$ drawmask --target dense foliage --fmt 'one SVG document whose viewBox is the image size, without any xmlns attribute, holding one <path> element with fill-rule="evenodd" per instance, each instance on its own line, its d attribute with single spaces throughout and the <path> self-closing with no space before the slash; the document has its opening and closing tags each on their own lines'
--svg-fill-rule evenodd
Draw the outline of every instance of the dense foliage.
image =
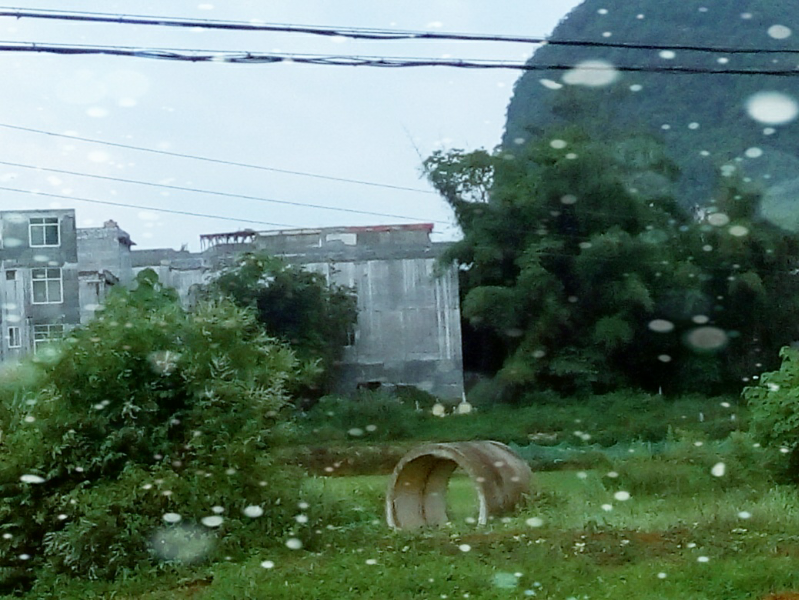
<svg viewBox="0 0 799 600">
<path fill-rule="evenodd" d="M 221 271 L 208 286 L 209 294 L 230 297 L 237 305 L 254 309 L 258 319 L 268 334 L 289 343 L 302 363 L 302 384 L 294 391 L 306 397 L 316 398 L 329 389 L 334 380 L 336 363 L 340 360 L 345 346 L 349 344 L 357 317 L 357 303 L 352 291 L 344 287 L 328 284 L 324 276 L 298 266 L 288 265 L 279 259 L 263 253 L 246 253 L 238 257 L 235 264 Z"/>
<path fill-rule="evenodd" d="M 514 398 L 533 385 L 569 393 L 640 387 L 651 391 L 716 393 L 737 390 L 752 376 L 777 364 L 778 349 L 799 337 L 799 283 L 794 273 L 799 237 L 766 222 L 757 215 L 758 195 L 743 190 L 735 178 L 726 179 L 714 206 L 702 215 L 689 214 L 656 182 L 673 180 L 676 171 L 655 139 L 646 135 L 616 140 L 615 145 L 575 127 L 542 136 L 513 153 L 436 153 L 426 162 L 429 178 L 453 209 L 465 236 L 446 255 L 462 268 L 462 312 L 467 321 L 466 366 L 497 376 Z"/>
<path fill-rule="evenodd" d="M 790 451 L 789 475 L 795 482 L 799 482 L 799 349 L 785 346 L 780 353 L 782 360 L 779 370 L 762 374 L 757 384 L 746 388 L 743 395 L 751 411 L 753 430 L 755 434 L 763 443 L 773 446 L 780 446 L 786 451 Z"/>
<path fill-rule="evenodd" d="M 799 28 L 799 11 L 795 3 L 773 0 L 684 0 L 669 2 L 658 0 L 585 0 L 562 21 L 550 37 L 554 40 L 587 41 L 602 44 L 648 44 L 668 50 L 549 44 L 539 48 L 529 63 L 537 68 L 523 75 L 517 83 L 509 110 L 503 146 L 510 151 L 557 125 L 579 123 L 603 139 L 609 130 L 618 132 L 641 131 L 664 136 L 669 156 L 678 163 L 681 173 L 679 200 L 687 205 L 708 203 L 715 190 L 715 173 L 720 165 L 740 157 L 744 171 L 759 183 L 770 185 L 799 177 L 799 122 L 795 121 L 770 128 L 747 114 L 748 102 L 759 92 L 779 92 L 799 100 L 799 83 L 795 78 L 770 76 L 766 74 L 744 75 L 693 73 L 676 74 L 662 71 L 674 67 L 708 69 L 712 71 L 739 70 L 765 71 L 795 68 L 795 58 L 789 54 L 726 54 L 723 48 L 779 50 L 794 49 Z M 632 67 L 643 71 L 618 72 L 603 83 L 602 74 L 583 72 L 586 76 L 599 75 L 592 85 L 570 85 L 569 71 L 550 67 L 571 67 L 585 61 L 603 61 L 617 67 Z M 700 52 L 668 47 L 681 46 L 719 47 L 719 51 Z M 763 156 L 750 157 L 744 152 L 753 146 L 763 150 Z M 531 33 L 539 33 L 531 23 Z"/>
<path fill-rule="evenodd" d="M 226 301 L 200 303 L 191 314 L 181 308 L 173 291 L 161 288 L 152 270 L 139 274 L 137 290 L 111 294 L 100 316 L 84 327 L 73 331 L 62 345 L 41 349 L 33 360 L 4 370 L 1 385 L 3 447 L 0 459 L 0 584 L 7 590 L 33 577 L 38 569 L 94 577 L 112 577 L 129 568 L 157 560 L 190 562 L 242 551 L 280 537 L 289 528 L 298 497 L 300 479 L 291 470 L 272 464 L 270 438 L 288 398 L 285 389 L 295 369 L 295 355 L 284 345 L 266 336 L 251 312 Z"/>
</svg>

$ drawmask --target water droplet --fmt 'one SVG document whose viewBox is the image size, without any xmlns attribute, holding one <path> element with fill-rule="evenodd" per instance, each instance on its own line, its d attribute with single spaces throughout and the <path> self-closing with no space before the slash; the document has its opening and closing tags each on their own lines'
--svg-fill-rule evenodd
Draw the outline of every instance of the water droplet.
<svg viewBox="0 0 799 600">
<path fill-rule="evenodd" d="M 729 232 L 732 236 L 737 237 L 743 237 L 749 234 L 749 230 L 747 227 L 740 225 L 736 225 L 729 228 Z"/>
<path fill-rule="evenodd" d="M 298 550 L 302 548 L 303 544 L 301 540 L 297 538 L 288 538 L 285 543 L 286 547 L 292 550 Z"/>
<path fill-rule="evenodd" d="M 558 90 L 563 88 L 563 84 L 557 82 L 549 79 L 541 79 L 539 83 L 545 87 L 552 90 Z"/>
<path fill-rule="evenodd" d="M 757 147 L 753 147 L 746 150 L 744 154 L 748 158 L 760 158 L 763 154 L 763 150 Z"/>
<path fill-rule="evenodd" d="M 738 513 L 738 517 L 742 519 L 750 519 L 752 515 L 749 511 L 741 511 Z"/>
<path fill-rule="evenodd" d="M 561 149 L 566 148 L 568 144 L 566 141 L 559 139 L 555 139 L 550 142 L 550 146 L 555 149 Z"/>
<path fill-rule="evenodd" d="M 697 558 L 697 562 L 704 563 L 708 563 L 709 561 L 709 557 L 705 556 L 700 556 Z"/>
<path fill-rule="evenodd" d="M 213 547 L 214 537 L 197 526 L 177 525 L 171 525 L 156 531 L 150 540 L 149 546 L 154 554 L 163 560 L 180 562 L 186 564 L 191 564 L 199 561 L 206 557 Z"/>
<path fill-rule="evenodd" d="M 257 518 L 263 515 L 264 511 L 262 507 L 255 505 L 250 505 L 246 507 L 242 511 L 245 516 L 251 518 Z"/>
<path fill-rule="evenodd" d="M 528 526 L 536 528 L 543 526 L 544 522 L 542 518 L 538 517 L 530 517 L 532 518 L 528 518 L 525 522 Z"/>
<path fill-rule="evenodd" d="M 613 506 L 610 504 L 602 504 L 601 507 L 603 511 L 608 512 L 612 511 L 613 510 Z"/>
<path fill-rule="evenodd" d="M 357 428 L 352 428 L 348 430 L 347 434 L 353 437 L 359 437 L 364 435 L 364 430 L 356 427 Z"/>
<path fill-rule="evenodd" d="M 562 78 L 563 82 L 569 85 L 580 85 L 590 87 L 601 87 L 609 85 L 616 81 L 621 73 L 609 62 L 602 60 L 588 60 L 577 64 L 574 68 L 568 71 Z"/>
<path fill-rule="evenodd" d="M 614 494 L 614 498 L 619 501 L 626 501 L 630 499 L 631 497 L 630 493 L 626 491 L 619 491 L 615 493 Z"/>
<path fill-rule="evenodd" d="M 471 550 L 471 546 L 467 544 L 462 544 L 458 547 L 461 552 L 468 552 Z"/>
<path fill-rule="evenodd" d="M 723 477 L 726 472 L 726 467 L 725 463 L 719 462 L 713 466 L 711 470 L 711 474 L 716 477 Z"/>
<path fill-rule="evenodd" d="M 792 35 L 792 31 L 789 27 L 782 25 L 773 25 L 766 31 L 771 38 L 779 40 L 786 39 Z"/>
<path fill-rule="evenodd" d="M 763 91 L 755 94 L 748 99 L 746 103 L 746 109 L 750 117 L 759 122 L 770 125 L 776 125 L 785 124 L 795 119 L 799 113 L 799 105 L 794 98 L 784 93 L 771 91 Z"/>
<path fill-rule="evenodd" d="M 260 566 L 265 569 L 270 569 L 274 568 L 275 564 L 273 561 L 269 560 L 265 560 L 260 563 Z"/>
<path fill-rule="evenodd" d="M 707 222 L 714 226 L 723 226 L 729 224 L 730 220 L 729 216 L 724 213 L 713 213 L 707 216 Z"/>
<path fill-rule="evenodd" d="M 223 517 L 216 515 L 212 516 L 206 516 L 201 519 L 201 523 L 205 526 L 211 528 L 215 528 L 221 526 L 224 521 Z"/>
<path fill-rule="evenodd" d="M 38 484 L 44 483 L 46 480 L 38 475 L 30 474 L 25 474 L 20 477 L 20 479 L 23 483 Z"/>
<path fill-rule="evenodd" d="M 161 517 L 165 522 L 173 524 L 178 523 L 182 520 L 182 516 L 177 513 L 170 512 L 165 514 Z"/>
<path fill-rule="evenodd" d="M 672 331 L 675 329 L 675 325 L 670 321 L 662 319 L 654 319 L 648 323 L 648 328 L 653 331 L 659 333 L 667 333 Z"/>
<path fill-rule="evenodd" d="M 560 202 L 565 205 L 571 205 L 575 204 L 578 200 L 576 196 L 569 194 L 561 197 Z"/>
<path fill-rule="evenodd" d="M 685 343 L 689 346 L 697 350 L 704 351 L 714 351 L 722 349 L 728 343 L 728 337 L 727 333 L 718 327 L 708 326 L 703 326 L 691 330 L 685 337 Z"/>
<path fill-rule="evenodd" d="M 660 58 L 667 60 L 671 60 L 675 58 L 676 58 L 676 54 L 674 51 L 670 50 L 662 50 L 659 54 Z"/>
</svg>

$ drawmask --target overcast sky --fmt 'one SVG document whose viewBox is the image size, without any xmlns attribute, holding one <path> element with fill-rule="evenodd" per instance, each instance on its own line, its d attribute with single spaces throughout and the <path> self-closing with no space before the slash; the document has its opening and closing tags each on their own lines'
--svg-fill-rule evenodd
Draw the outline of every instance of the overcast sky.
<svg viewBox="0 0 799 600">
<path fill-rule="evenodd" d="M 267 65 L 206 64 L 119 57 L 0 53 L 0 187 L 44 193 L 39 195 L 0 189 L 0 210 L 35 208 L 76 208 L 79 226 L 92 227 L 114 218 L 140 247 L 199 247 L 199 234 L 244 230 L 434 221 L 438 241 L 456 236 L 449 209 L 420 177 L 421 160 L 438 148 L 494 148 L 502 134 L 506 109 L 519 71 L 440 68 L 386 69 L 283 64 Z M 67 9 L 77 11 L 310 25 L 343 26 L 546 36 L 579 0 L 397 0 L 143 1 L 73 0 Z M 0 17 L 0 41 L 293 52 L 297 53 L 506 59 L 521 62 L 536 49 L 530 45 L 435 41 L 365 42 L 295 34 L 199 31 L 173 28 L 60 22 Z M 178 158 L 13 129 L 7 125 L 275 168 L 419 189 L 428 193 L 368 186 Z M 396 217 L 368 215 L 165 189 L 46 171 L 55 169 L 292 202 L 390 214 Z M 14 3 L 14 8 L 66 10 L 63 0 Z M 166 209 L 224 216 L 230 220 L 173 215 L 152 209 Z M 141 206 L 136 208 L 88 203 L 77 198 Z M 4 163 L 35 166 L 39 170 Z"/>
</svg>

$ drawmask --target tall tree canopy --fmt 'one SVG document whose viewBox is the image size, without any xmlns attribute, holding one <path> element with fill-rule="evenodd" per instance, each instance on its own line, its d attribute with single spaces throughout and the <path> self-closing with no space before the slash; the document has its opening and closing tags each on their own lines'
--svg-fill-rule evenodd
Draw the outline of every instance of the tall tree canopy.
<svg viewBox="0 0 799 600">
<path fill-rule="evenodd" d="M 606 390 L 629 385 L 669 391 L 717 391 L 736 389 L 765 366 L 775 366 L 779 347 L 799 338 L 799 280 L 793 273 L 799 238 L 757 217 L 758 194 L 745 192 L 736 178 L 727 178 L 714 206 L 697 216 L 682 209 L 661 183 L 673 180 L 678 173 L 655 138 L 644 135 L 626 138 L 597 137 L 575 126 L 538 139 L 510 152 L 436 153 L 426 163 L 429 178 L 452 207 L 465 235 L 446 256 L 462 267 L 463 313 L 468 325 L 467 358 L 471 367 L 497 374 L 502 381 L 521 390 L 533 385 L 551 387 L 565 392 Z"/>
</svg>

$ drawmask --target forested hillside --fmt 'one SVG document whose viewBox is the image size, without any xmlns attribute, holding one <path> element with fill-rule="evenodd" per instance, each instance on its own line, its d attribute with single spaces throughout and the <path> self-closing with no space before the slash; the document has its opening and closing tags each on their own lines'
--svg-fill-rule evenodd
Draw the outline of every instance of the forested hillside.
<svg viewBox="0 0 799 600">
<path fill-rule="evenodd" d="M 604 61 L 618 68 L 645 67 L 645 72 L 617 71 L 602 82 L 603 72 L 548 69 L 526 72 L 517 83 L 508 111 L 507 127 L 503 143 L 506 150 L 521 146 L 542 131 L 561 124 L 578 124 L 597 137 L 613 130 L 615 137 L 630 133 L 654 133 L 662 137 L 671 158 L 677 162 L 682 174 L 677 187 L 680 202 L 685 206 L 708 203 L 716 189 L 718 169 L 729 162 L 741 168 L 742 174 L 765 189 L 783 186 L 799 176 L 799 122 L 777 117 L 753 118 L 751 102 L 764 92 L 784 94 L 783 99 L 799 98 L 799 77 L 792 76 L 723 74 L 728 70 L 794 70 L 799 58 L 799 4 L 782 0 L 587 0 L 571 12 L 554 31 L 550 39 L 668 46 L 719 47 L 718 51 L 706 52 L 676 48 L 672 50 L 559 45 L 549 44 L 540 48 L 529 62 L 536 66 L 573 66 L 588 61 Z M 716 72 L 675 74 L 662 71 L 673 67 L 705 68 Z M 735 53 L 724 49 L 761 50 L 753 53 Z"/>
</svg>

